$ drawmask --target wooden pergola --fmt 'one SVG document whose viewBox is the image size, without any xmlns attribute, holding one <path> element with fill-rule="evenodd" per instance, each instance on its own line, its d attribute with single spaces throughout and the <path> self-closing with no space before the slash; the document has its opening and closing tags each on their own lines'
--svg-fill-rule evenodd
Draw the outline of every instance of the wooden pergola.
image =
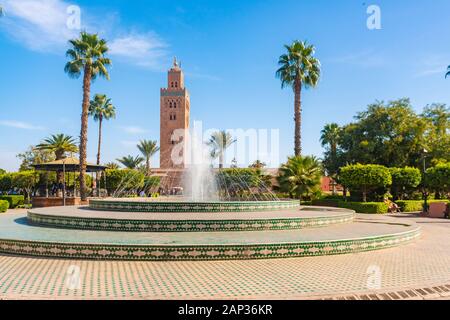
<svg viewBox="0 0 450 320">
<path fill-rule="evenodd" d="M 56 172 L 63 173 L 63 180 L 62 201 L 62 205 L 65 206 L 66 204 L 66 173 L 73 173 L 74 189 L 74 196 L 73 203 L 77 202 L 76 200 L 75 173 L 79 172 L 80 168 L 79 159 L 74 157 L 70 157 L 59 160 L 53 161 L 47 163 L 39 164 L 32 165 L 36 171 Z M 105 172 L 106 168 L 105 166 L 88 163 L 86 167 L 86 172 L 91 173 Z M 103 175 L 104 179 L 104 183 L 106 187 L 106 175 Z M 47 200 L 50 197 L 46 196 Z"/>
</svg>

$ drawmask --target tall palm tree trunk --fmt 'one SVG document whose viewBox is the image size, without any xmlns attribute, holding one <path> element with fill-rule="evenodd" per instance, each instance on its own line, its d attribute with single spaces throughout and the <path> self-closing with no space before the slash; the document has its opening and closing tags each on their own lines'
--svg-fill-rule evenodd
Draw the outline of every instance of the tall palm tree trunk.
<svg viewBox="0 0 450 320">
<path fill-rule="evenodd" d="M 99 119 L 98 145 L 97 156 L 97 165 L 100 165 L 101 144 L 102 140 L 102 122 L 103 118 L 102 114 L 100 114 Z M 99 186 L 100 188 L 100 182 L 102 173 L 100 172 L 96 172 L 95 179 L 95 180 L 93 183 L 93 189 L 96 189 L 98 198 L 100 195 L 100 191 Z"/>
<path fill-rule="evenodd" d="M 295 156 L 300 156 L 302 151 L 301 146 L 301 82 L 298 78 L 295 81 L 295 100 L 294 104 L 295 136 L 294 138 L 295 142 Z"/>
<path fill-rule="evenodd" d="M 103 117 L 101 114 L 99 117 L 99 122 L 98 143 L 97 160 L 97 165 L 100 165 L 100 155 L 101 151 L 102 135 L 102 123 Z"/>
<path fill-rule="evenodd" d="M 150 157 L 147 157 L 146 162 L 146 175 L 149 176 L 150 176 L 150 165 L 151 167 L 150 161 Z"/>
<path fill-rule="evenodd" d="M 87 154 L 87 141 L 88 119 L 88 115 L 90 96 L 91 76 L 91 66 L 87 63 L 84 69 L 83 90 L 83 95 L 82 110 L 81 121 L 80 144 L 79 150 L 80 154 L 80 193 L 82 202 L 87 200 L 87 192 L 86 181 L 85 177 L 87 164 L 86 162 Z"/>
<path fill-rule="evenodd" d="M 224 163 L 224 155 L 222 150 L 219 154 L 219 169 L 223 169 Z"/>
</svg>

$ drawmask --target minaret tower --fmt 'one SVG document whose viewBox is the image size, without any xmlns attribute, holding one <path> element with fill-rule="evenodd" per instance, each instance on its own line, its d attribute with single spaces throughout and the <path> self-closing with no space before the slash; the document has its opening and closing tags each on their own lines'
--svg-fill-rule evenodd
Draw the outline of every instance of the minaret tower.
<svg viewBox="0 0 450 320">
<path fill-rule="evenodd" d="M 183 131 L 185 133 L 189 130 L 190 108 L 190 101 L 189 94 L 184 84 L 184 76 L 179 64 L 175 57 L 172 68 L 168 71 L 168 77 L 167 88 L 160 89 L 160 169 L 167 169 L 185 168 L 186 164 L 185 157 L 185 148 L 180 148 L 180 145 L 185 143 Z"/>
</svg>

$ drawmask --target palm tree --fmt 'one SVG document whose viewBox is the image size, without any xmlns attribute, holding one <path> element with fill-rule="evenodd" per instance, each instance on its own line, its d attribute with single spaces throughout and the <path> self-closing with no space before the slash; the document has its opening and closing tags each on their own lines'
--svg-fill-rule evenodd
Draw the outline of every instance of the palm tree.
<svg viewBox="0 0 450 320">
<path fill-rule="evenodd" d="M 276 72 L 276 76 L 280 78 L 282 88 L 287 87 L 292 87 L 295 94 L 294 109 L 295 131 L 295 155 L 300 156 L 302 151 L 301 144 L 301 93 L 302 87 L 308 88 L 316 86 L 320 77 L 320 63 L 318 59 L 314 57 L 315 50 L 314 46 L 310 45 L 305 42 L 301 42 L 297 40 L 290 45 L 285 45 L 287 53 L 280 56 L 278 63 L 280 67 Z"/>
<path fill-rule="evenodd" d="M 95 121 L 99 121 L 98 144 L 97 161 L 97 165 L 101 164 L 100 163 L 100 157 L 102 137 L 102 124 L 103 120 L 109 120 L 116 117 L 116 111 L 114 106 L 111 102 L 111 99 L 107 98 L 106 95 L 96 94 L 94 100 L 90 100 L 89 111 L 89 115 L 93 117 Z"/>
<path fill-rule="evenodd" d="M 230 133 L 229 133 L 224 130 L 221 131 L 217 131 L 212 134 L 208 143 L 207 144 L 212 148 L 211 155 L 214 158 L 219 158 L 219 168 L 222 169 L 224 165 L 224 153 L 226 149 L 234 143 L 237 141 L 233 138 Z"/>
<path fill-rule="evenodd" d="M 134 157 L 130 155 L 117 159 L 115 159 L 119 162 L 124 166 L 129 169 L 137 169 L 139 166 L 144 160 L 142 157 L 138 156 Z"/>
<path fill-rule="evenodd" d="M 330 123 L 332 124 L 328 124 L 322 129 L 321 134 L 320 140 L 323 147 L 327 146 L 328 145 L 332 154 L 336 155 L 337 151 L 337 147 L 340 136 L 341 130 L 338 124 L 334 123 Z"/>
<path fill-rule="evenodd" d="M 77 149 L 76 143 L 73 137 L 68 135 L 62 134 L 56 134 L 44 139 L 41 143 L 36 146 L 35 145 L 35 149 L 41 151 L 49 151 L 55 153 L 55 160 L 61 160 L 66 158 L 66 152 L 74 152 L 72 153 L 78 152 L 78 147 Z M 62 173 L 57 171 L 57 178 L 58 182 L 62 182 Z"/>
<path fill-rule="evenodd" d="M 335 181 L 339 165 L 338 162 L 337 149 L 341 133 L 341 129 L 338 124 L 334 123 L 325 125 L 325 126 L 322 130 L 320 140 L 323 147 L 328 146 L 329 151 L 326 155 L 326 159 L 324 159 L 324 166 L 328 174 L 333 178 L 332 189 L 332 194 L 336 194 L 336 185 Z"/>
<path fill-rule="evenodd" d="M 147 176 L 150 176 L 151 162 L 151 157 L 161 149 L 157 146 L 157 141 L 145 140 L 141 140 L 137 147 L 144 157 L 146 162 L 145 167 L 145 171 Z"/>
<path fill-rule="evenodd" d="M 104 55 L 109 51 L 105 39 L 99 39 L 98 34 L 90 34 L 85 32 L 81 32 L 79 39 L 68 40 L 72 47 L 65 53 L 71 60 L 65 64 L 65 71 L 71 78 L 79 78 L 83 73 L 83 95 L 81 121 L 80 144 L 79 148 L 80 154 L 80 188 L 81 198 L 84 202 L 87 198 L 86 181 L 85 175 L 86 171 L 87 143 L 88 117 L 89 113 L 90 93 L 91 82 L 99 76 L 109 80 L 109 74 L 106 68 L 111 65 L 111 60 Z"/>
<path fill-rule="evenodd" d="M 54 153 L 56 160 L 60 160 L 66 158 L 66 153 L 69 152 L 74 152 L 72 153 L 78 152 L 78 147 L 77 149 L 76 143 L 73 137 L 68 135 L 62 134 L 56 134 L 46 138 L 39 144 L 35 146 L 36 150 L 46 151 L 50 151 Z"/>
<path fill-rule="evenodd" d="M 322 176 L 322 169 L 318 160 L 313 156 L 307 156 L 303 157 L 299 156 L 289 158 L 287 163 L 282 165 L 279 171 L 279 175 L 277 179 L 281 190 L 297 197 L 301 199 L 302 196 L 309 196 L 319 190 Z"/>
<path fill-rule="evenodd" d="M 105 164 L 105 167 L 108 169 L 119 169 L 119 165 L 117 163 L 113 162 L 109 162 Z"/>
</svg>

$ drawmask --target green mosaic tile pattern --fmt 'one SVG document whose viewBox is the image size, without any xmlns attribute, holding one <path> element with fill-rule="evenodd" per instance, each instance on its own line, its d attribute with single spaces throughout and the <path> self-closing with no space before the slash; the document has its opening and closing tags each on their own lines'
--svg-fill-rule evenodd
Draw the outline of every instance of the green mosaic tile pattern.
<svg viewBox="0 0 450 320">
<path fill-rule="evenodd" d="M 133 212 L 244 212 L 267 211 L 273 211 L 300 207 L 299 201 L 250 201 L 210 202 L 174 202 L 152 201 L 138 201 L 116 200 L 90 200 L 89 207 L 96 210 L 120 211 Z"/>
<path fill-rule="evenodd" d="M 367 221 L 362 221 L 349 225 L 344 224 L 317 229 L 241 232 L 177 233 L 122 233 L 103 231 L 63 230 L 53 228 L 35 227 L 27 225 L 23 215 L 8 215 L 0 218 L 0 252 L 21 255 L 80 259 L 165 261 L 174 260 L 232 260 L 282 258 L 330 255 L 383 249 L 412 241 L 420 235 L 420 228 L 413 224 L 397 224 Z"/>
<path fill-rule="evenodd" d="M 420 230 L 416 229 L 400 234 L 387 236 L 348 240 L 282 244 L 240 245 L 202 246 L 198 245 L 192 246 L 161 246 L 109 245 L 87 244 L 53 243 L 9 240 L 0 240 L 0 252 L 4 253 L 31 256 L 78 259 L 113 260 L 167 261 L 174 260 L 231 260 L 254 259 L 284 258 L 331 255 L 377 250 L 396 246 L 413 241 L 420 236 Z"/>
<path fill-rule="evenodd" d="M 41 213 L 35 213 L 31 210 L 28 214 L 28 221 L 34 225 L 71 229 L 92 230 L 99 230 L 137 232 L 201 232 L 224 231 L 250 231 L 273 230 L 282 230 L 299 229 L 330 226 L 335 224 L 348 223 L 353 222 L 355 214 L 352 212 L 328 214 L 321 216 L 311 217 L 281 218 L 251 219 L 235 219 L 231 220 L 227 219 L 195 220 L 162 220 L 102 218 L 65 216 L 61 215 L 48 215 Z"/>
</svg>

